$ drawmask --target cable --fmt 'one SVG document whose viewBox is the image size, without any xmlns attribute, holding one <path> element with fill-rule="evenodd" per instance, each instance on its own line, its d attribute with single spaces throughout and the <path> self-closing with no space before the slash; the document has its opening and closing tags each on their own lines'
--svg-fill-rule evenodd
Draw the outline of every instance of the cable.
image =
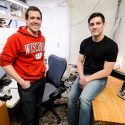
<svg viewBox="0 0 125 125">
<path fill-rule="evenodd" d="M 64 2 L 57 3 L 57 6 L 66 7 L 67 7 L 68 4 L 68 6 L 72 7 L 71 6 L 67 0 L 62 1 Z M 62 4 L 67 3 L 67 5 L 65 5 Z"/>
<path fill-rule="evenodd" d="M 119 16 L 120 7 L 122 0 L 118 0 L 118 4 L 115 16 L 115 19 L 114 24 L 112 29 L 111 38 L 114 39 L 115 33 L 118 27 L 119 26 L 120 26 L 121 21 L 121 17 L 119 17 Z"/>
<path fill-rule="evenodd" d="M 69 25 L 71 26 L 75 26 L 81 24 L 83 22 L 84 22 L 85 19 L 88 18 L 88 17 L 96 8 L 100 2 L 102 0 L 98 0 L 98 1 L 94 7 L 87 16 L 77 23 Z"/>
</svg>

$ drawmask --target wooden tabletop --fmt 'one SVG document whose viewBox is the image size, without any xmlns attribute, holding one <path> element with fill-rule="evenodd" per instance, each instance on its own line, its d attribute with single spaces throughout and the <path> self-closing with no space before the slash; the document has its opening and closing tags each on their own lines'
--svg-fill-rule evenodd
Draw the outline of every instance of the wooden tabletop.
<svg viewBox="0 0 125 125">
<path fill-rule="evenodd" d="M 115 78 L 110 76 L 108 79 L 108 82 L 105 88 L 102 93 L 100 93 L 92 103 L 93 105 L 93 109 L 95 122 L 100 122 L 98 121 L 104 122 L 115 123 L 119 123 L 123 125 L 125 124 L 125 100 L 122 99 L 118 96 L 117 95 L 119 91 L 120 90 L 123 83 L 123 82 Z"/>
<path fill-rule="evenodd" d="M 9 118 L 7 110 L 6 103 L 2 101 L 0 101 L 0 125 L 10 125 Z"/>
</svg>

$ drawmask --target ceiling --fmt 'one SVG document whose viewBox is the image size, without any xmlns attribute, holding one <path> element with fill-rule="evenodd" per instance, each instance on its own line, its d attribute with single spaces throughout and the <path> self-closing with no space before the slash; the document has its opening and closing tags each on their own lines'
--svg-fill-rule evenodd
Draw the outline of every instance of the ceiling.
<svg viewBox="0 0 125 125">
<path fill-rule="evenodd" d="M 50 4 L 54 3 L 67 2 L 71 1 L 72 0 L 36 0 L 37 3 L 49 4 L 50 2 Z M 27 3 L 34 2 L 34 0 L 27 0 Z"/>
</svg>

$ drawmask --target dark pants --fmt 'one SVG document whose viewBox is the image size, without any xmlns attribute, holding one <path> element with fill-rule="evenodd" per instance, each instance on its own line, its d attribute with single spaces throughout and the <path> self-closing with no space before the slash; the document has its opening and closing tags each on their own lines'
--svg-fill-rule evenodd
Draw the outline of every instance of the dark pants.
<svg viewBox="0 0 125 125">
<path fill-rule="evenodd" d="M 29 88 L 25 89 L 23 89 L 18 83 L 18 89 L 19 93 L 22 106 L 22 125 L 39 125 L 39 111 L 40 103 L 42 102 L 43 92 L 44 94 L 45 82 L 45 78 L 43 78 L 41 79 L 35 83 L 31 84 L 31 86 Z"/>
</svg>

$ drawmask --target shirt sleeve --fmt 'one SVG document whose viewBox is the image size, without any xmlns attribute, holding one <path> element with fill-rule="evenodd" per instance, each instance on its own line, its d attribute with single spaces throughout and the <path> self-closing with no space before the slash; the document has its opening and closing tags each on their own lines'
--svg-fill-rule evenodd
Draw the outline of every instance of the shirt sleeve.
<svg viewBox="0 0 125 125">
<path fill-rule="evenodd" d="M 16 37 L 13 37 L 13 35 L 10 37 L 9 37 L 3 49 L 3 52 L 1 54 L 1 66 L 4 66 L 12 64 L 12 63 L 15 59 L 16 57 L 17 59 L 19 47 L 20 46 L 18 42 L 17 41 Z"/>
<path fill-rule="evenodd" d="M 84 55 L 84 53 L 86 42 L 87 41 L 83 40 L 80 45 L 80 48 L 79 53 Z"/>
<path fill-rule="evenodd" d="M 104 60 L 111 62 L 116 62 L 118 53 L 118 46 L 115 42 L 114 44 L 111 45 L 113 46 L 110 46 L 106 54 L 106 59 Z"/>
</svg>

